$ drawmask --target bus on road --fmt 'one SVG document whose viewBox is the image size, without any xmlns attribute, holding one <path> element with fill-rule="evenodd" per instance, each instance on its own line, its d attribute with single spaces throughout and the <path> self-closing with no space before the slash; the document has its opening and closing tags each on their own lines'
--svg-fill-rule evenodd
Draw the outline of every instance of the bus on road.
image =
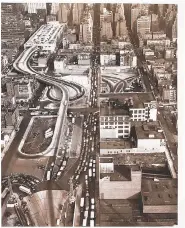
<svg viewBox="0 0 185 228">
<path fill-rule="evenodd" d="M 23 186 L 19 186 L 19 190 L 21 190 L 21 191 L 26 193 L 30 195 L 31 194 L 31 190 L 30 189 Z"/>
</svg>

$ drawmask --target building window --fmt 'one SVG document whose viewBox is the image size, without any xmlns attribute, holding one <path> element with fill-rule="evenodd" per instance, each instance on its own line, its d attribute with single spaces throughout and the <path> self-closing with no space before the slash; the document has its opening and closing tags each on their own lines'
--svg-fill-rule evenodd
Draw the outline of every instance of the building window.
<svg viewBox="0 0 185 228">
<path fill-rule="evenodd" d="M 123 122 L 118 122 L 119 125 L 123 125 Z"/>
<path fill-rule="evenodd" d="M 123 133 L 123 130 L 118 130 L 118 133 Z"/>
<path fill-rule="evenodd" d="M 129 130 L 124 130 L 124 133 L 129 133 Z"/>
</svg>

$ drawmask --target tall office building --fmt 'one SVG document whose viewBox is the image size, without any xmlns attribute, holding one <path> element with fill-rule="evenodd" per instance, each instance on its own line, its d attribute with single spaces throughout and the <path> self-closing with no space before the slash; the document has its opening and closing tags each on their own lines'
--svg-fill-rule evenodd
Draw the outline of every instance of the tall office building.
<svg viewBox="0 0 185 228">
<path fill-rule="evenodd" d="M 52 3 L 51 8 L 51 14 L 57 14 L 59 10 L 59 3 Z"/>
<path fill-rule="evenodd" d="M 104 38 L 111 39 L 112 39 L 113 33 L 112 29 L 111 22 L 104 21 L 102 22 L 101 33 L 101 38 L 106 37 Z"/>
<path fill-rule="evenodd" d="M 128 31 L 126 25 L 126 21 L 123 19 L 121 19 L 117 21 L 116 28 L 116 37 L 120 37 L 128 35 Z"/>
<path fill-rule="evenodd" d="M 72 10 L 73 16 L 73 24 L 80 24 L 81 19 L 83 12 L 84 8 L 84 4 L 82 3 L 77 3 L 73 4 L 73 12 Z"/>
<path fill-rule="evenodd" d="M 117 4 L 115 15 L 115 21 L 122 19 L 125 20 L 124 7 L 123 3 L 119 4 Z"/>
<path fill-rule="evenodd" d="M 62 23 L 66 23 L 68 20 L 68 16 L 70 12 L 69 4 L 68 3 L 64 4 L 65 3 L 61 3 L 59 4 L 58 17 L 58 21 Z"/>
<path fill-rule="evenodd" d="M 136 20 L 137 22 L 137 19 L 140 14 L 140 7 L 138 6 L 137 8 L 136 6 L 133 8 L 131 8 L 131 27 L 132 31 L 134 31 Z"/>
<path fill-rule="evenodd" d="M 172 40 L 175 41 L 177 40 L 177 18 L 176 16 L 174 23 L 172 27 Z"/>
<path fill-rule="evenodd" d="M 92 42 L 93 28 L 93 22 L 92 17 L 90 13 L 88 13 L 88 14 L 81 23 L 80 25 L 80 29 L 79 40 L 85 43 Z"/>
<path fill-rule="evenodd" d="M 37 10 L 40 9 L 46 9 L 46 3 L 27 3 L 28 14 L 29 13 L 37 13 Z"/>
<path fill-rule="evenodd" d="M 141 17 L 137 19 L 137 33 L 145 34 L 146 32 L 150 32 L 151 24 L 151 16 L 141 16 Z"/>
</svg>

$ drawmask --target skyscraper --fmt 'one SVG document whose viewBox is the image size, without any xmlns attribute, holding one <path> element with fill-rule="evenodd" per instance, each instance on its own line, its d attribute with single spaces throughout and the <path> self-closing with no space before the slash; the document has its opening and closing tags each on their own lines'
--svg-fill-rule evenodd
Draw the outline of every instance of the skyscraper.
<svg viewBox="0 0 185 228">
<path fill-rule="evenodd" d="M 59 3 L 52 3 L 51 8 L 51 14 L 57 14 L 59 10 Z"/>
<path fill-rule="evenodd" d="M 90 13 L 88 13 L 88 14 L 81 23 L 80 26 L 80 31 L 79 40 L 85 43 L 92 42 L 93 28 L 93 22 L 92 17 Z"/>
<path fill-rule="evenodd" d="M 122 19 L 121 19 L 117 21 L 116 28 L 116 37 L 120 37 L 128 35 L 128 31 L 126 25 L 126 21 Z"/>
<path fill-rule="evenodd" d="M 112 39 L 113 33 L 112 29 L 111 22 L 103 21 L 102 23 L 101 34 L 101 38 L 106 37 L 108 39 Z"/>
<path fill-rule="evenodd" d="M 80 24 L 81 17 L 82 17 L 84 5 L 83 3 L 76 3 L 74 4 L 73 5 L 73 12 L 72 10 L 73 14 L 73 24 Z"/>
<path fill-rule="evenodd" d="M 137 33 L 145 34 L 146 32 L 150 32 L 151 24 L 151 16 L 141 16 L 141 17 L 137 19 Z"/>
<path fill-rule="evenodd" d="M 135 6 L 134 8 L 131 8 L 131 28 L 133 32 L 135 26 L 134 25 L 140 13 L 140 8 Z"/>
<path fill-rule="evenodd" d="M 66 23 L 68 21 L 69 9 L 69 5 L 67 4 L 61 3 L 59 4 L 58 17 L 58 21 L 62 23 Z"/>
</svg>

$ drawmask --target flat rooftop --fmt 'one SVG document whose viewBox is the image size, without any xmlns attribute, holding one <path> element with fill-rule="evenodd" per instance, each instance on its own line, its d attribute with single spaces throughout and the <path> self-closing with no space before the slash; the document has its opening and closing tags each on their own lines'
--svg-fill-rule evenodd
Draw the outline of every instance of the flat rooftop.
<svg viewBox="0 0 185 228">
<path fill-rule="evenodd" d="M 134 126 L 137 138 L 138 139 L 146 139 L 150 138 L 153 139 L 163 139 L 165 138 L 162 130 L 160 125 L 158 121 L 148 122 L 144 122 L 140 121 L 142 122 L 136 122 L 132 123 L 134 124 Z"/>
<path fill-rule="evenodd" d="M 175 179 L 165 179 L 156 181 L 152 180 L 143 179 L 142 182 L 142 183 L 141 191 L 143 199 L 143 204 L 146 205 L 177 205 L 177 180 Z"/>
<path fill-rule="evenodd" d="M 105 177 L 110 177 L 110 181 L 131 181 L 131 171 L 130 167 L 123 165 L 115 165 L 114 168 L 114 172 L 112 173 L 100 173 L 100 179 L 103 179 Z"/>
<path fill-rule="evenodd" d="M 103 158 L 105 157 L 100 157 L 100 163 L 113 163 L 113 158 L 111 157 L 107 157 Z"/>
<path fill-rule="evenodd" d="M 132 142 L 131 144 L 130 140 L 117 140 L 113 139 L 110 141 L 101 141 L 100 144 L 100 149 L 119 149 L 132 148 Z"/>
<path fill-rule="evenodd" d="M 63 27 L 63 25 L 58 22 L 50 22 L 46 24 L 41 26 L 29 39 L 25 44 L 28 45 L 46 45 L 46 44 L 50 45 L 55 43 L 57 38 L 57 36 L 59 32 Z"/>
<path fill-rule="evenodd" d="M 111 156 L 113 159 L 113 163 L 116 165 L 135 165 L 133 164 L 141 165 L 144 167 L 148 167 L 152 165 L 153 164 L 163 165 L 166 164 L 166 158 L 165 153 L 150 153 L 152 154 L 146 153 L 127 153 L 123 154 L 111 154 Z M 101 155 L 101 158 L 105 158 L 109 157 L 110 159 L 110 155 Z"/>
<path fill-rule="evenodd" d="M 144 103 L 148 103 L 152 101 L 155 101 L 155 99 L 152 93 L 148 92 L 149 93 L 129 93 L 115 94 L 109 93 L 111 94 L 101 94 L 99 98 L 103 100 L 103 98 L 107 99 L 107 101 L 111 101 L 110 102 L 106 104 L 113 103 L 109 105 L 111 106 L 108 106 L 108 110 L 111 110 L 111 108 L 113 109 L 112 113 L 114 112 L 114 108 L 115 110 L 119 108 L 121 110 L 128 110 L 128 106 L 124 104 L 127 103 L 125 102 L 130 103 L 129 109 L 130 108 L 145 108 Z M 103 111 L 106 108 L 102 108 L 104 107 L 104 102 L 102 102 L 100 108 L 100 115 L 102 115 Z M 119 105 L 114 105 L 114 102 L 117 104 Z M 108 111 L 106 112 L 110 112 L 112 111 Z"/>
</svg>

